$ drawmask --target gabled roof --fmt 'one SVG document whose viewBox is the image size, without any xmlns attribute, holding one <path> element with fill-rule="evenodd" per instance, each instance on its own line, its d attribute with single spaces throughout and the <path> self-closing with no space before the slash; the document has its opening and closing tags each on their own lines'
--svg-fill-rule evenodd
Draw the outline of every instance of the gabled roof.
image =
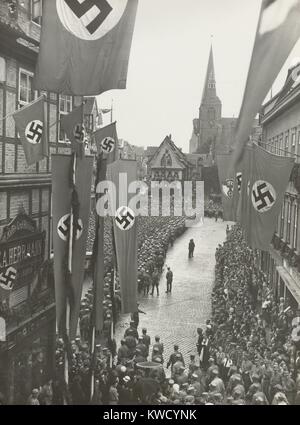
<svg viewBox="0 0 300 425">
<path fill-rule="evenodd" d="M 151 157 L 151 162 L 155 160 L 158 155 L 160 151 L 160 149 L 163 145 L 163 144 L 167 143 L 176 156 L 178 161 L 185 167 L 191 167 L 192 165 L 187 159 L 185 155 L 175 144 L 172 140 L 170 136 L 166 136 L 165 138 L 160 145 L 156 150 L 152 158 Z"/>
</svg>

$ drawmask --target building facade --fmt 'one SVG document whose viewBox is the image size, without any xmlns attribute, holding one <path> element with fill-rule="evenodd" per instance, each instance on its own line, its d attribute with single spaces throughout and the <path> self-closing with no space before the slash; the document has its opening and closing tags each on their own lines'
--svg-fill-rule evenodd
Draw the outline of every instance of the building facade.
<svg viewBox="0 0 300 425">
<path fill-rule="evenodd" d="M 70 153 L 70 144 L 59 125 L 60 115 L 68 113 L 83 102 L 82 98 L 37 91 L 33 89 L 33 77 L 38 53 L 42 15 L 42 0 L 0 1 L 0 274 L 3 276 L 9 272 L 8 268 L 12 267 L 17 271 L 11 290 L 6 292 L 0 286 L 0 392 L 5 396 L 7 403 L 23 403 L 30 393 L 32 386 L 42 385 L 51 374 L 54 364 L 55 340 L 56 339 L 54 289 L 51 260 L 52 231 L 51 214 L 51 153 Z M 31 166 L 27 166 L 22 145 L 18 136 L 12 113 L 40 96 L 45 95 L 47 103 L 47 122 L 50 156 Z M 85 124 L 89 135 L 97 124 L 97 106 L 95 98 L 87 98 L 85 102 Z M 89 151 L 93 148 L 87 143 Z"/>
<path fill-rule="evenodd" d="M 148 174 L 151 180 L 156 181 L 160 181 L 165 180 L 170 182 L 175 181 L 181 181 L 194 180 L 196 179 L 201 180 L 201 174 L 202 168 L 207 159 L 207 155 L 195 154 L 185 154 L 176 146 L 169 134 L 163 141 L 160 146 L 152 150 L 148 148 L 146 153 L 150 151 L 152 155 L 148 157 Z"/>
<path fill-rule="evenodd" d="M 295 165 L 285 195 L 281 212 L 278 218 L 277 228 L 269 252 L 260 252 L 261 269 L 267 273 L 272 284 L 277 298 L 284 297 L 287 305 L 296 308 L 300 305 L 300 218 L 299 214 L 300 190 L 300 84 L 292 81 L 293 68 L 289 70 L 285 85 L 279 93 L 263 106 L 260 121 L 262 128 L 262 147 L 277 155 L 295 157 Z"/>
</svg>

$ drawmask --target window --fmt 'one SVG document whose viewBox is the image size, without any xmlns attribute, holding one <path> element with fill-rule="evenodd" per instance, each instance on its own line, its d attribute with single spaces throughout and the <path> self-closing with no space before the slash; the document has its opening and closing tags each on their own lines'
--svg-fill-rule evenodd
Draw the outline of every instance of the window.
<svg viewBox="0 0 300 425">
<path fill-rule="evenodd" d="M 296 130 L 294 130 L 292 134 L 291 140 L 292 144 L 292 146 L 293 148 L 296 144 Z"/>
<path fill-rule="evenodd" d="M 42 13 L 42 0 L 31 0 L 31 21 L 37 23 L 35 24 L 41 25 Z"/>
<path fill-rule="evenodd" d="M 284 156 L 282 155 L 284 155 L 284 151 L 283 138 L 283 134 L 281 134 L 280 137 L 280 144 L 279 142 L 280 148 L 280 155 Z"/>
<path fill-rule="evenodd" d="M 286 241 L 289 245 L 290 241 L 291 223 L 291 203 L 289 200 L 287 203 L 287 228 L 286 237 Z"/>
<path fill-rule="evenodd" d="M 284 222 L 285 206 L 285 202 L 284 200 L 281 211 L 280 229 L 280 237 L 282 240 L 284 233 Z"/>
<path fill-rule="evenodd" d="M 60 113 L 64 113 L 66 114 L 70 112 L 71 112 L 72 108 L 72 97 L 68 95 L 60 95 L 59 100 L 59 109 Z"/>
<path fill-rule="evenodd" d="M 276 154 L 279 155 L 280 155 L 280 143 L 278 135 L 276 138 Z"/>
<path fill-rule="evenodd" d="M 60 95 L 59 98 L 59 121 L 61 116 L 62 115 L 67 114 L 71 112 L 72 110 L 72 96 L 66 95 Z M 67 138 L 65 132 L 59 127 L 59 142 L 66 143 L 70 143 L 70 142 Z"/>
<path fill-rule="evenodd" d="M 285 156 L 288 156 L 289 146 L 289 132 L 287 132 L 285 138 Z"/>
<path fill-rule="evenodd" d="M 294 206 L 294 222 L 293 235 L 292 248 L 296 250 L 297 250 L 297 239 L 298 221 L 298 205 L 297 201 L 295 201 Z"/>
<path fill-rule="evenodd" d="M 24 106 L 24 105 L 33 101 L 36 96 L 37 98 L 37 91 L 34 92 L 32 88 L 33 78 L 33 73 L 30 72 L 20 68 L 19 73 L 19 94 L 18 98 L 20 107 Z"/>
</svg>

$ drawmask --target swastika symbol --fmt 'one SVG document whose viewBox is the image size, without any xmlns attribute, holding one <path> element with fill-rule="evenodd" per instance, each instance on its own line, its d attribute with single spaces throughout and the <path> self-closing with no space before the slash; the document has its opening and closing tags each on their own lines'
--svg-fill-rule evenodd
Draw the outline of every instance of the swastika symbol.
<svg viewBox="0 0 300 425">
<path fill-rule="evenodd" d="M 238 192 L 241 192 L 242 180 L 242 174 L 241 172 L 237 172 L 236 175 L 237 186 Z"/>
<path fill-rule="evenodd" d="M 252 202 L 253 206 L 258 212 L 262 213 L 267 211 L 272 208 L 276 200 L 276 191 L 270 183 L 260 180 L 255 182 L 252 188 Z"/>
<path fill-rule="evenodd" d="M 92 41 L 93 40 L 97 40 L 103 37 L 113 29 L 118 24 L 124 13 L 127 6 L 128 0 L 51 0 L 56 2 L 56 8 L 58 16 L 64 28 L 74 36 L 80 39 Z"/>
<path fill-rule="evenodd" d="M 32 144 L 37 144 L 41 142 L 43 133 L 43 123 L 39 120 L 33 120 L 27 124 L 25 131 L 25 136 L 28 142 Z"/>
<path fill-rule="evenodd" d="M 105 0 L 86 0 L 82 1 L 74 0 L 64 0 L 65 2 L 77 17 L 80 19 L 94 8 L 97 8 L 97 13 L 88 25 L 84 25 L 91 35 L 99 28 L 110 13 L 113 9 L 109 3 Z"/>
<path fill-rule="evenodd" d="M 62 240 L 67 241 L 70 230 L 70 214 L 65 214 L 59 221 L 57 227 L 57 231 L 59 236 Z M 83 224 L 81 219 L 78 219 L 78 222 L 73 225 L 76 226 L 76 240 L 78 240 L 81 236 L 83 229 Z"/>
<path fill-rule="evenodd" d="M 84 124 L 76 124 L 74 128 L 73 134 L 76 142 L 79 143 L 83 143 L 85 136 L 85 129 L 83 125 Z"/>
<path fill-rule="evenodd" d="M 106 153 L 111 153 L 115 148 L 115 141 L 114 139 L 110 137 L 105 137 L 101 142 L 101 146 L 102 150 Z"/>
<path fill-rule="evenodd" d="M 115 216 L 115 220 L 118 227 L 122 230 L 128 230 L 133 226 L 135 221 L 135 217 L 134 213 L 129 207 L 121 206 L 116 212 Z"/>
<path fill-rule="evenodd" d="M 17 272 L 15 268 L 10 266 L 5 271 L 0 273 L 0 285 L 3 289 L 7 290 L 11 290 L 14 282 L 16 278 Z"/>
</svg>

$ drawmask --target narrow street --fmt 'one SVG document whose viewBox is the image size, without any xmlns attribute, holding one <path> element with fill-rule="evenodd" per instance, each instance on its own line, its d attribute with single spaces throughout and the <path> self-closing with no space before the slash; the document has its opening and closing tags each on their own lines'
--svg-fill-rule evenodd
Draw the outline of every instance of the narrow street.
<svg viewBox="0 0 300 425">
<path fill-rule="evenodd" d="M 201 227 L 188 229 L 182 237 L 175 242 L 173 247 L 169 249 L 159 287 L 160 295 L 141 296 L 139 308 L 147 314 L 140 314 L 139 333 L 146 326 L 152 344 L 155 335 L 159 335 L 165 346 L 165 362 L 173 350 L 173 345 L 177 342 L 187 362 L 189 354 L 196 351 L 196 328 L 205 326 L 205 321 L 210 317 L 211 300 L 210 298 L 214 280 L 215 250 L 218 244 L 223 242 L 225 238 L 226 223 L 220 221 L 216 223 L 214 219 L 206 219 Z M 129 326 L 130 316 L 124 315 L 116 330 L 117 342 L 122 337 L 125 329 Z M 174 273 L 172 294 L 166 294 L 166 281 L 165 276 L 168 265 Z M 188 260 L 188 243 L 192 237 L 196 243 L 194 258 Z"/>
</svg>

